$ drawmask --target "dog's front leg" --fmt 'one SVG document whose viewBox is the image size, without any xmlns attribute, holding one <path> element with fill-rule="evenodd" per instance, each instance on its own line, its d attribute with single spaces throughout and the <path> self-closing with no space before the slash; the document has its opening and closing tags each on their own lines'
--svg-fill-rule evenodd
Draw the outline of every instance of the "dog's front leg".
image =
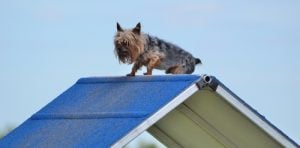
<svg viewBox="0 0 300 148">
<path fill-rule="evenodd" d="M 127 76 L 135 76 L 135 72 L 136 73 L 138 69 L 141 69 L 139 68 L 143 65 L 139 62 L 135 62 L 132 68 L 131 73 L 127 74 Z"/>
<path fill-rule="evenodd" d="M 160 61 L 159 57 L 157 56 L 152 56 L 154 57 L 150 57 L 152 58 L 150 59 L 148 64 L 147 67 L 147 72 L 143 74 L 146 75 L 152 75 L 152 71 L 155 66 L 159 65 Z"/>
</svg>

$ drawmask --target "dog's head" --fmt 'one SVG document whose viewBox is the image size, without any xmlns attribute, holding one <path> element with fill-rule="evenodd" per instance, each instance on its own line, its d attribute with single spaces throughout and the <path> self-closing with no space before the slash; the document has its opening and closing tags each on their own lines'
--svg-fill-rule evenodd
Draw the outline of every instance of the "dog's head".
<svg viewBox="0 0 300 148">
<path fill-rule="evenodd" d="M 120 62 L 125 63 L 131 64 L 132 63 L 137 59 L 140 54 L 144 52 L 144 38 L 142 37 L 141 30 L 141 24 L 139 23 L 132 29 L 123 29 L 117 22 L 117 32 L 114 38 L 115 52 L 116 55 Z"/>
</svg>

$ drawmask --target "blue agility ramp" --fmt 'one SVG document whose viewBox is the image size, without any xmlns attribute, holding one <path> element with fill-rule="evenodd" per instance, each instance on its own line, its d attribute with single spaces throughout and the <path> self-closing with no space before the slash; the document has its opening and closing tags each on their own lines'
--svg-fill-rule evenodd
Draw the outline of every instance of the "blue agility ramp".
<svg viewBox="0 0 300 148">
<path fill-rule="evenodd" d="M 237 135 L 238 137 L 225 130 L 208 117 L 203 123 L 199 120 L 206 117 L 204 113 L 202 116 L 200 105 L 209 106 L 209 101 L 206 105 L 205 97 L 213 96 L 207 101 L 214 99 L 220 99 L 227 102 L 223 106 L 230 105 L 233 110 L 247 118 L 245 125 L 258 129 L 259 135 L 266 139 L 268 145 L 275 144 L 286 147 L 299 147 L 296 143 L 268 121 L 261 115 L 234 94 L 214 77 L 193 75 L 166 75 L 164 76 L 111 77 L 105 77 L 83 78 L 79 80 L 71 87 L 23 123 L 0 141 L 0 147 L 112 147 L 122 147 L 142 133 L 147 130 L 159 140 L 163 143 L 170 147 L 195 147 L 199 144 L 204 144 L 211 145 L 208 140 L 197 139 L 193 141 L 195 144 L 191 146 L 191 139 L 177 138 L 175 137 L 193 137 L 188 134 L 197 131 L 199 127 L 207 132 L 192 133 L 195 135 L 200 135 L 204 133 L 209 133 L 210 137 L 206 136 L 223 145 L 230 147 L 241 147 L 249 145 L 251 141 L 247 143 L 247 138 L 240 140 L 242 136 Z M 241 124 L 234 123 L 230 120 L 224 120 L 224 124 L 228 125 L 239 126 L 246 130 Z M 178 129 L 186 128 L 181 132 L 168 129 L 176 126 L 178 123 Z M 181 124 L 186 119 L 190 119 L 183 123 L 196 123 L 194 127 Z M 209 110 L 205 110 L 205 114 L 209 113 Z M 216 106 L 218 104 L 213 104 L 212 109 Z M 189 129 L 193 132 L 186 133 Z M 202 98 L 202 102 L 198 103 Z"/>
<path fill-rule="evenodd" d="M 76 146 L 76 147 L 87 146 L 108 147 L 115 143 L 151 115 L 169 102 L 189 86 L 199 79 L 199 76 L 183 76 L 171 77 L 155 76 L 145 77 L 142 76 L 138 77 L 116 77 L 112 78 L 108 77 L 98 78 L 82 78 L 74 85 L 35 114 L 7 136 L 0 142 L 0 147 L 40 147 L 49 146 L 53 147 Z"/>
</svg>

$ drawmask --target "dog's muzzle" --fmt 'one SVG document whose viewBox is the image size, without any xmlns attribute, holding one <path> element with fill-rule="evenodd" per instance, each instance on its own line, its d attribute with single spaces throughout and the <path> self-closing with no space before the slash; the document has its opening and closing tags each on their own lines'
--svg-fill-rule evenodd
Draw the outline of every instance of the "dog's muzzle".
<svg viewBox="0 0 300 148">
<path fill-rule="evenodd" d="M 126 49 L 122 48 L 117 48 L 117 50 L 119 54 L 120 55 L 125 56 L 129 55 L 129 53 Z"/>
</svg>

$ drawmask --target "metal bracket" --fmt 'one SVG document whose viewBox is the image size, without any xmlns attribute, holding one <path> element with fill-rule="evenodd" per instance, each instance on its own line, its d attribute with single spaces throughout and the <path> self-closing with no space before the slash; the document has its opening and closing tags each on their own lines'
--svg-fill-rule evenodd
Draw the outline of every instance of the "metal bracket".
<svg viewBox="0 0 300 148">
<path fill-rule="evenodd" d="M 205 74 L 203 75 L 201 75 L 201 77 L 196 84 L 197 85 L 199 89 L 201 89 L 207 86 L 208 86 L 215 91 L 216 91 L 218 84 L 219 86 L 219 82 L 214 76 L 210 76 Z"/>
</svg>

